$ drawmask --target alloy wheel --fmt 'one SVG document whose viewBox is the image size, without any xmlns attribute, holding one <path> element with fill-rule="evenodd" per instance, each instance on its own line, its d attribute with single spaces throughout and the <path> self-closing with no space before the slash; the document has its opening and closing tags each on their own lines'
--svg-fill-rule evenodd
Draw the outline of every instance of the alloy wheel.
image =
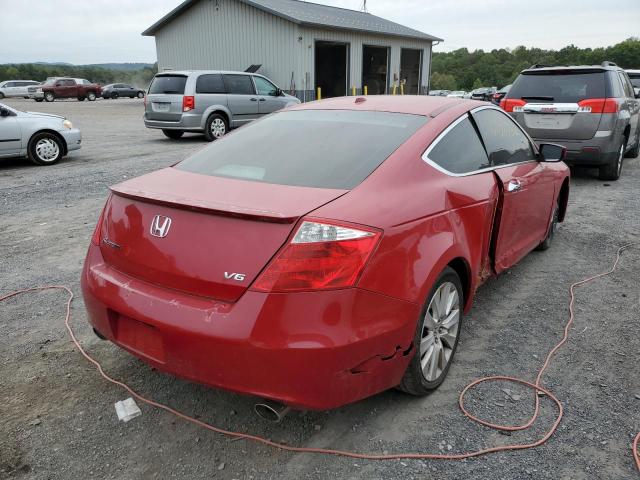
<svg viewBox="0 0 640 480">
<path fill-rule="evenodd" d="M 212 136 L 217 139 L 217 138 L 221 138 L 226 132 L 226 126 L 223 120 L 219 118 L 215 118 L 211 123 L 210 129 L 211 129 Z"/>
<path fill-rule="evenodd" d="M 459 333 L 460 309 L 460 297 L 454 284 L 450 282 L 444 282 L 435 292 L 426 311 L 422 326 L 422 333 L 419 350 L 421 367 L 425 379 L 430 382 L 436 381 L 442 375 L 451 359 Z"/>
</svg>

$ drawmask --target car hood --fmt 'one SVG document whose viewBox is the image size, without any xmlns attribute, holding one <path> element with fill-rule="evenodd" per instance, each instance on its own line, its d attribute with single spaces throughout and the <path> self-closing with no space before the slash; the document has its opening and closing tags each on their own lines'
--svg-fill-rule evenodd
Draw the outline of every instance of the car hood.
<svg viewBox="0 0 640 480">
<path fill-rule="evenodd" d="M 66 117 L 61 116 L 52 114 L 36 112 L 20 112 L 20 116 L 35 117 L 40 118 L 44 117 L 60 119 L 60 120 L 64 120 Z"/>
</svg>

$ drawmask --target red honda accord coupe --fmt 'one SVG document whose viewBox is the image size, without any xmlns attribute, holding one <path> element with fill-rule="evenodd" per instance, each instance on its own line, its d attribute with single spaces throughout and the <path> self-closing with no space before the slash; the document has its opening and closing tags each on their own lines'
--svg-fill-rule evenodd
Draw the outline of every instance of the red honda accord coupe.
<svg viewBox="0 0 640 480">
<path fill-rule="evenodd" d="M 569 170 L 562 160 L 565 148 L 550 143 L 537 147 L 513 119 L 496 107 L 477 101 L 425 96 L 372 96 L 339 98 L 295 106 L 245 126 L 172 167 L 113 186 L 89 246 L 82 276 L 82 287 L 90 321 L 98 335 L 109 340 L 162 371 L 208 385 L 275 400 L 298 409 L 332 409 L 394 387 L 418 396 L 441 385 L 454 358 L 464 313 L 470 309 L 476 288 L 486 279 L 509 268 L 534 249 L 547 249 L 565 215 L 569 189 Z"/>
</svg>

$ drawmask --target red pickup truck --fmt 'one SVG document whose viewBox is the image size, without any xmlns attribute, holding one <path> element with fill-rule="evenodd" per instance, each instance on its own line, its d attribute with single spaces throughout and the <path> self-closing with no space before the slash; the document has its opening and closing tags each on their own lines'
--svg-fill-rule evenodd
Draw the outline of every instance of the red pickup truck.
<svg viewBox="0 0 640 480">
<path fill-rule="evenodd" d="M 34 96 L 36 101 L 43 99 L 48 102 L 52 102 L 58 98 L 76 98 L 80 101 L 88 100 L 93 101 L 100 95 L 102 90 L 101 85 L 93 83 L 85 79 L 71 78 L 54 78 L 46 81 L 38 90 Z"/>
</svg>

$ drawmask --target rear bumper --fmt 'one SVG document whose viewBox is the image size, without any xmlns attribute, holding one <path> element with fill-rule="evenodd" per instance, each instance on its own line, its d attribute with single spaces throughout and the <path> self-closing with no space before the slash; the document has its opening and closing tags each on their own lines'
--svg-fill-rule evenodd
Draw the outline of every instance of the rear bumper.
<svg viewBox="0 0 640 480">
<path fill-rule="evenodd" d="M 104 263 L 99 248 L 91 246 L 86 259 L 81 281 L 89 322 L 101 335 L 160 370 L 207 385 L 275 400 L 302 409 L 330 409 L 368 397 L 398 384 L 413 353 L 411 347 L 420 306 L 356 288 L 330 291 L 287 294 L 270 294 L 248 291 L 234 304 L 225 303 L 168 290 L 120 273 Z"/>
<path fill-rule="evenodd" d="M 29 96 L 30 99 L 43 99 L 44 97 L 44 93 L 42 92 L 37 92 L 33 93 L 30 93 Z"/>
<path fill-rule="evenodd" d="M 67 152 L 77 150 L 81 148 L 82 135 L 80 130 L 76 128 L 71 129 L 66 129 L 59 132 L 65 140 L 67 147 Z"/>
<path fill-rule="evenodd" d="M 143 117 L 145 126 L 148 128 L 157 129 L 180 130 L 202 132 L 203 130 L 201 123 L 202 115 L 198 114 L 193 114 L 183 113 L 179 121 L 164 121 L 147 118 L 147 113 L 145 113 Z"/>
<path fill-rule="evenodd" d="M 608 136 L 596 137 L 586 140 L 569 140 L 553 139 L 533 138 L 538 143 L 554 143 L 563 145 L 567 147 L 567 156 L 564 162 L 571 166 L 591 166 L 596 167 L 608 164 L 617 158 L 619 144 L 612 131 Z"/>
</svg>

